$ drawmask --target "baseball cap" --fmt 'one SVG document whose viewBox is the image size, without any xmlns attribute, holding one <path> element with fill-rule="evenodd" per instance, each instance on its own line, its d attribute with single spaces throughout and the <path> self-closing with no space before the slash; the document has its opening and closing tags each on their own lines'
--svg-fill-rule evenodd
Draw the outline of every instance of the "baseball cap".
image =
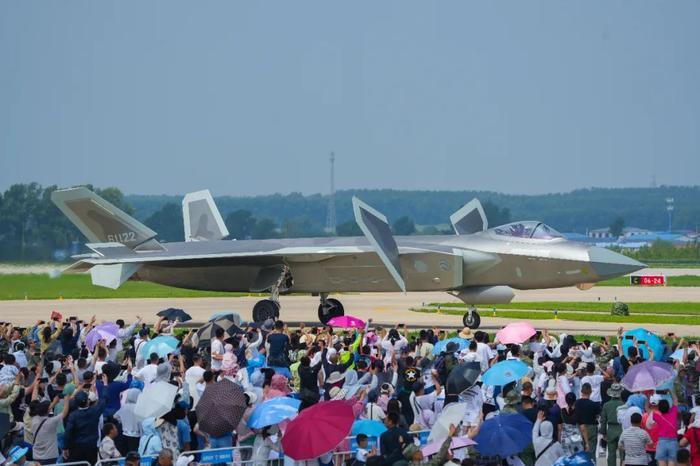
<svg viewBox="0 0 700 466">
<path fill-rule="evenodd" d="M 650 404 L 655 406 L 658 405 L 662 398 L 659 394 L 653 394 L 650 398 Z"/>
</svg>

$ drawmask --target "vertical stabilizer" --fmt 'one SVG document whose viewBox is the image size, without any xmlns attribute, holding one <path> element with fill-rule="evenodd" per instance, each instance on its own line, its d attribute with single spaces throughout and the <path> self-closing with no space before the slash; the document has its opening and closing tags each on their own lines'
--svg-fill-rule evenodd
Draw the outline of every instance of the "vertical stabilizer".
<svg viewBox="0 0 700 466">
<path fill-rule="evenodd" d="M 185 241 L 198 241 L 219 240 L 229 235 L 227 228 L 209 190 L 204 190 L 186 194 L 182 201 Z"/>
</svg>

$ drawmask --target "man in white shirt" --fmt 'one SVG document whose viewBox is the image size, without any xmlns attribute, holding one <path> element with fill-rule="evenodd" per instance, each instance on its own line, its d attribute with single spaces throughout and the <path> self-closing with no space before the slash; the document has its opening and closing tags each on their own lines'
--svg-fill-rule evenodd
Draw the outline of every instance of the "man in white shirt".
<svg viewBox="0 0 700 466">
<path fill-rule="evenodd" d="M 141 321 L 141 317 L 136 315 L 136 321 L 135 321 L 127 327 L 125 329 L 125 323 L 123 319 L 118 319 L 115 323 L 120 327 L 117 333 L 116 344 L 116 351 L 119 352 L 123 351 L 123 347 L 124 341 L 128 340 L 131 336 Z"/>
<path fill-rule="evenodd" d="M 600 388 L 602 383 L 604 379 L 604 376 L 599 374 L 595 374 L 595 364 L 591 362 L 586 364 L 586 374 L 581 380 L 581 386 L 586 383 L 590 384 L 592 391 L 590 396 L 590 400 L 598 403 L 602 403 L 601 389 Z"/>
<path fill-rule="evenodd" d="M 199 354 L 195 354 L 193 357 L 193 366 L 186 370 L 185 375 L 185 382 L 189 385 L 190 393 L 193 399 L 193 404 L 192 409 L 194 409 L 199 401 L 200 395 L 197 389 L 197 385 L 203 377 L 205 370 L 203 366 L 205 362 Z"/>
<path fill-rule="evenodd" d="M 475 339 L 477 342 L 477 349 L 476 351 L 479 356 L 481 367 L 481 373 L 485 372 L 489 367 L 489 363 L 492 357 L 491 354 L 491 350 L 488 344 L 484 342 L 485 337 L 486 333 L 479 331 L 475 335 Z"/>
<path fill-rule="evenodd" d="M 156 378 L 158 369 L 158 364 L 159 358 L 156 353 L 152 353 L 149 358 L 149 364 L 140 369 L 135 370 L 131 373 L 135 378 L 143 381 L 146 386 L 153 382 Z"/>
<path fill-rule="evenodd" d="M 211 342 L 210 351 L 211 349 L 211 370 L 216 373 L 220 372 L 222 367 L 224 352 L 225 352 L 223 340 L 224 338 L 224 332 L 223 328 L 219 327 L 215 331 L 215 338 Z"/>
</svg>

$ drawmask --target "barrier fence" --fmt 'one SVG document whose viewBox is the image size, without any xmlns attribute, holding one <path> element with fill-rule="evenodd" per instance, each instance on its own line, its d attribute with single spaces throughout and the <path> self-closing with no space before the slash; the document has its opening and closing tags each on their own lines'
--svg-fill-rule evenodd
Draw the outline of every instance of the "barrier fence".
<svg viewBox="0 0 700 466">
<path fill-rule="evenodd" d="M 231 447 L 210 449 L 187 451 L 180 454 L 195 455 L 195 461 L 199 464 L 223 464 L 240 466 L 244 466 L 252 463 L 252 446 L 243 446 L 239 447 Z M 112 459 L 100 460 L 94 466 L 125 466 L 125 457 Z M 152 466 L 156 464 L 158 456 L 141 456 L 140 461 L 140 466 Z M 92 466 L 85 462 L 78 463 L 65 463 L 59 466 Z M 177 458 L 173 457 L 173 462 L 176 462 Z"/>
<path fill-rule="evenodd" d="M 89 462 L 85 461 L 79 461 L 77 462 L 55 463 L 54 465 L 49 465 L 52 466 L 58 466 L 56 465 L 63 466 L 92 466 Z"/>
</svg>

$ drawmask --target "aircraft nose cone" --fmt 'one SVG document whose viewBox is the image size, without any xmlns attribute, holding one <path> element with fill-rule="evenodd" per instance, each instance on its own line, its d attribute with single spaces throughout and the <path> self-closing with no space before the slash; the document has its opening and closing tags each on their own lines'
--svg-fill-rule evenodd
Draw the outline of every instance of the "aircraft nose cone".
<svg viewBox="0 0 700 466">
<path fill-rule="evenodd" d="M 598 276 L 602 279 L 612 278 L 625 275 L 636 271 L 646 267 L 646 265 L 633 259 L 605 248 L 599 247 L 591 247 L 588 252 L 591 265 Z"/>
</svg>

